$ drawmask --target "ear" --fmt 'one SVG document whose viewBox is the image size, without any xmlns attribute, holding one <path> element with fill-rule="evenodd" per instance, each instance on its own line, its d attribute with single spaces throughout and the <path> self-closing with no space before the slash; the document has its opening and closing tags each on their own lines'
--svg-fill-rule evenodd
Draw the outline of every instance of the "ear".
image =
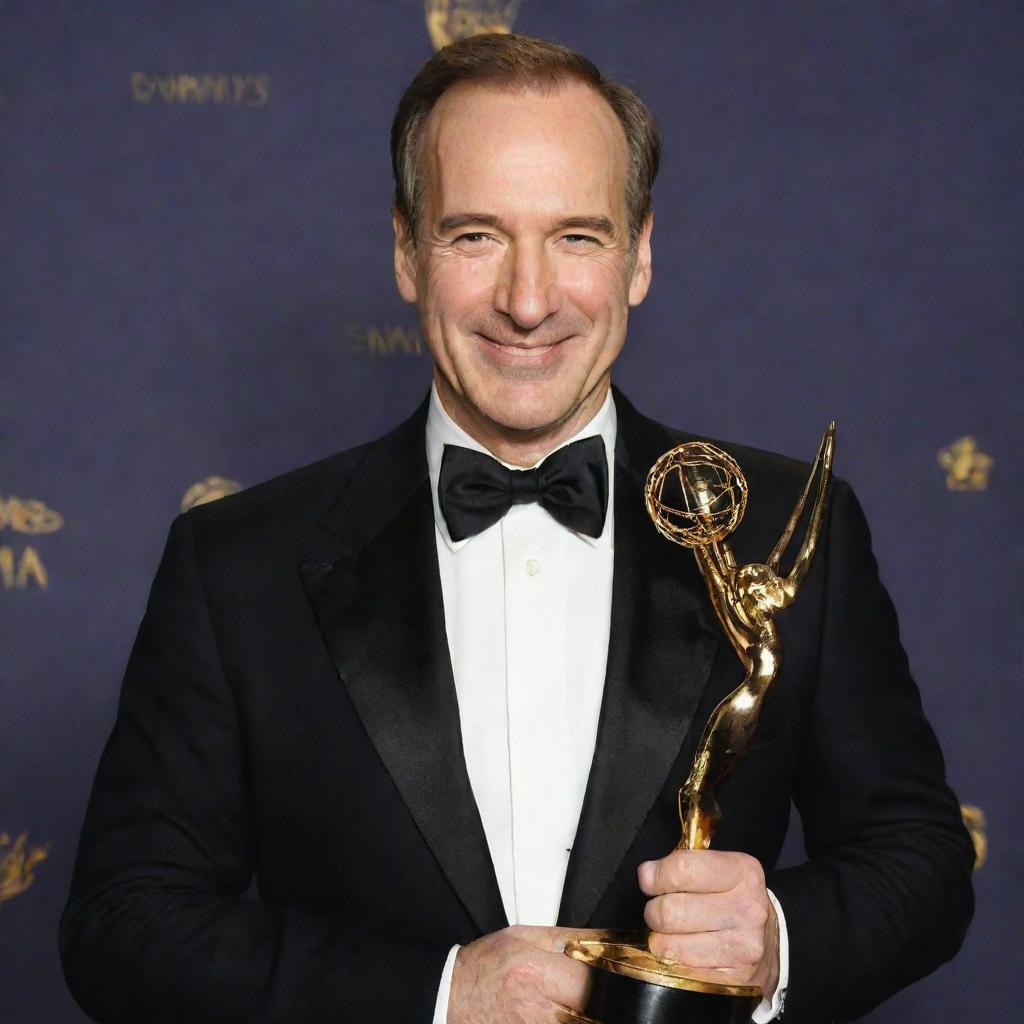
<svg viewBox="0 0 1024 1024">
<path fill-rule="evenodd" d="M 642 302 L 646 295 L 650 286 L 652 274 L 651 234 L 653 226 L 653 211 L 646 219 L 637 244 L 637 249 L 629 291 L 629 305 L 636 306 Z"/>
<path fill-rule="evenodd" d="M 415 303 L 417 299 L 416 270 L 415 255 L 408 223 L 394 208 L 392 214 L 392 223 L 395 236 L 394 251 L 394 270 L 397 288 L 403 300 L 409 303 Z"/>
</svg>

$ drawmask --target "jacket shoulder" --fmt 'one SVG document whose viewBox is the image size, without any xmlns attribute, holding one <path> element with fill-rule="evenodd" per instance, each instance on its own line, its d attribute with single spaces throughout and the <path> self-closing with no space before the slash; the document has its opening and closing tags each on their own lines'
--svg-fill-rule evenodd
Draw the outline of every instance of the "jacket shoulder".
<svg viewBox="0 0 1024 1024">
<path fill-rule="evenodd" d="M 653 437 L 660 434 L 664 441 L 664 451 L 688 441 L 699 441 L 719 447 L 736 460 L 753 490 L 755 486 L 788 492 L 794 488 L 799 492 L 811 470 L 812 462 L 745 443 L 697 434 L 680 428 L 663 424 L 645 416 L 629 405 L 625 417 L 631 432 Z M 813 451 L 819 438 L 810 438 L 808 447 Z M 622 395 L 617 393 L 617 407 L 622 410 Z"/>
<path fill-rule="evenodd" d="M 363 444 L 289 471 L 208 504 L 198 505 L 184 513 L 198 542 L 225 542 L 236 536 L 267 535 L 281 539 L 312 528 L 341 493 L 360 465 L 371 445 Z"/>
<path fill-rule="evenodd" d="M 391 500 L 391 491 L 402 489 L 410 478 L 426 473 L 424 433 L 428 402 L 426 398 L 413 413 L 384 436 L 280 475 L 243 491 L 189 511 L 195 536 L 223 540 L 238 536 L 266 538 L 279 546 L 282 540 L 306 534 L 318 524 L 324 524 L 342 507 L 370 506 L 370 512 Z"/>
</svg>

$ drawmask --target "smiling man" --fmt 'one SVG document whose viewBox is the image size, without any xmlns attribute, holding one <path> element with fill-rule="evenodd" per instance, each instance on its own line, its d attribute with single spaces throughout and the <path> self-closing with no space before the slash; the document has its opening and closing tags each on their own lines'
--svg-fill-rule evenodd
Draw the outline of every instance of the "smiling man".
<svg viewBox="0 0 1024 1024">
<path fill-rule="evenodd" d="M 705 721 L 740 677 L 693 559 L 664 545 L 643 513 L 643 484 L 651 463 L 686 436 L 642 417 L 611 385 L 611 369 L 625 342 L 629 307 L 643 301 L 651 281 L 651 190 L 660 154 L 654 122 L 642 101 L 567 48 L 518 35 L 483 35 L 444 48 L 425 65 L 404 94 L 393 124 L 395 275 L 402 297 L 417 304 L 434 365 L 430 398 L 388 437 L 183 515 L 175 522 L 127 671 L 117 720 L 97 775 L 60 937 L 67 978 L 78 1001 L 97 1020 L 551 1022 L 585 1009 L 588 970 L 561 953 L 566 936 L 586 928 L 648 928 L 657 954 L 763 990 L 753 1020 L 817 1021 L 857 1016 L 954 953 L 970 918 L 972 851 L 900 646 L 893 609 L 878 579 L 863 518 L 848 486 L 837 480 L 817 561 L 785 623 L 786 660 L 750 751 L 717 793 L 724 814 L 715 850 L 677 851 L 676 797 Z M 770 550 L 806 478 L 807 466 L 730 444 L 756 495 L 734 544 L 752 562 Z M 793 801 L 801 812 L 810 859 L 799 868 L 775 869 Z M 259 900 L 243 895 L 255 876 Z"/>
<path fill-rule="evenodd" d="M 397 283 L 405 300 L 419 303 L 423 330 L 435 360 L 435 383 L 443 408 L 464 429 L 505 461 L 530 466 L 594 418 L 609 391 L 611 368 L 625 341 L 628 306 L 642 302 L 651 280 L 649 193 L 637 198 L 630 211 L 625 188 L 630 157 L 623 126 L 607 102 L 588 84 L 570 78 L 539 89 L 502 87 L 474 80 L 446 89 L 420 131 L 418 162 L 423 181 L 415 215 L 402 212 L 408 201 L 401 197 L 395 213 Z M 645 139 L 646 173 L 653 178 L 656 140 L 650 123 Z"/>
</svg>

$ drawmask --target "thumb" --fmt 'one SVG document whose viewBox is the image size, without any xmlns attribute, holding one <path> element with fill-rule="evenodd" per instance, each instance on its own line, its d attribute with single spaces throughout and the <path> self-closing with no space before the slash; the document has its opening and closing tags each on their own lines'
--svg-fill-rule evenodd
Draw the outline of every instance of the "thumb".
<svg viewBox="0 0 1024 1024">
<path fill-rule="evenodd" d="M 571 938 L 599 938 L 603 933 L 594 929 L 535 926 L 519 926 L 516 930 L 517 937 L 539 949 L 559 953 L 563 952 L 567 941 Z"/>
</svg>

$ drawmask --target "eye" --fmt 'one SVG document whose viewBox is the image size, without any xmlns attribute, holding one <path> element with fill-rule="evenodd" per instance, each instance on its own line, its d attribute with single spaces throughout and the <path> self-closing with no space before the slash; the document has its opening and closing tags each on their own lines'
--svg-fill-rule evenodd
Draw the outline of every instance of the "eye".
<svg viewBox="0 0 1024 1024">
<path fill-rule="evenodd" d="M 488 234 L 481 232 L 468 232 L 460 235 L 454 239 L 454 244 L 460 245 L 464 248 L 480 248 L 489 238 Z"/>
<path fill-rule="evenodd" d="M 569 244 L 573 248 L 583 248 L 600 244 L 599 240 L 591 236 L 580 234 L 567 234 L 562 236 L 562 240 Z"/>
</svg>

